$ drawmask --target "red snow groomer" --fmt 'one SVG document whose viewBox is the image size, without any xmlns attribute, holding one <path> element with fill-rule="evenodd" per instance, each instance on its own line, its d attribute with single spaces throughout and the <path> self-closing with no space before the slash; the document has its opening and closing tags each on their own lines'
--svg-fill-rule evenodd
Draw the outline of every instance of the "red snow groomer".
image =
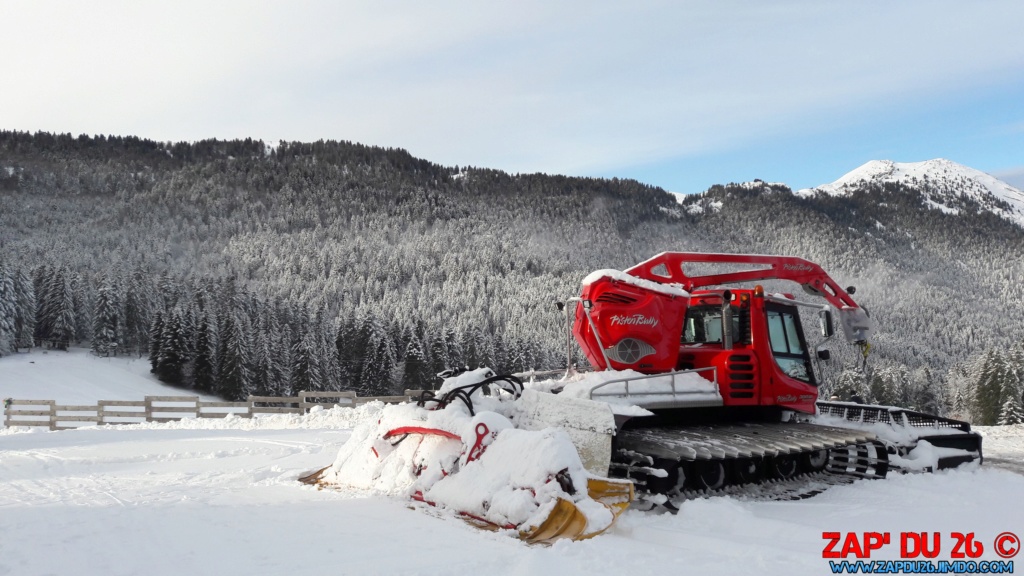
<svg viewBox="0 0 1024 576">
<path fill-rule="evenodd" d="M 832 472 L 864 477 L 884 477 L 889 469 L 924 470 L 951 467 L 981 459 L 981 437 L 966 423 L 902 409 L 847 402 L 819 402 L 814 363 L 831 359 L 824 345 L 833 335 L 833 313 L 837 314 L 845 340 L 866 350 L 874 326 L 866 311 L 852 299 L 853 287 L 844 290 L 816 264 L 800 258 L 778 256 L 664 252 L 625 271 L 600 270 L 584 278 L 581 296 L 570 301 L 576 303 L 572 331 L 590 363 L 598 370 L 635 371 L 589 390 L 590 399 L 634 404 L 650 411 L 653 417 L 618 417 L 620 429 L 613 441 L 612 471 L 635 480 L 646 492 L 671 494 L 690 489 L 713 489 L 812 472 Z M 767 293 L 761 285 L 743 288 L 736 285 L 771 280 L 788 280 L 800 285 L 813 302 L 789 294 Z M 823 339 L 812 357 L 801 319 L 801 309 L 817 315 Z M 731 266 L 730 272 L 688 274 L 691 267 Z"/>
</svg>

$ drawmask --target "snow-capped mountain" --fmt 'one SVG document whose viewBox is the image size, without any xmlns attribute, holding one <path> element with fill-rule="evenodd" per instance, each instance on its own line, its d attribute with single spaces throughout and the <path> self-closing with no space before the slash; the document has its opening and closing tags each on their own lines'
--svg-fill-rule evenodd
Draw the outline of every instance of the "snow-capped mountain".
<svg viewBox="0 0 1024 576">
<path fill-rule="evenodd" d="M 928 207 L 950 213 L 959 213 L 965 206 L 965 200 L 976 202 L 983 210 L 987 210 L 1024 227 L 1024 192 L 984 172 L 944 159 L 935 159 L 913 163 L 899 163 L 888 160 L 873 160 L 846 174 L 834 182 L 811 189 L 800 190 L 797 195 L 808 196 L 820 192 L 836 196 L 845 195 L 866 183 L 871 184 L 898 183 L 921 190 Z"/>
</svg>

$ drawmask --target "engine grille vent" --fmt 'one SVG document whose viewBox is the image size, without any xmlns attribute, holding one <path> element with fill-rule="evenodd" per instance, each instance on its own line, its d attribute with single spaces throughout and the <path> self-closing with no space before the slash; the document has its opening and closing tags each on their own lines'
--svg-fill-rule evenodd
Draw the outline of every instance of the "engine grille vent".
<svg viewBox="0 0 1024 576">
<path fill-rule="evenodd" d="M 594 300 L 599 303 L 624 304 L 630 304 L 635 303 L 637 299 L 627 295 L 615 292 L 608 291 L 603 293 Z"/>
<path fill-rule="evenodd" d="M 734 354 L 729 356 L 727 366 L 727 370 L 729 386 L 730 390 L 753 390 L 755 387 L 756 375 L 756 369 L 751 355 L 743 354 Z M 753 397 L 753 392 L 731 392 L 729 397 L 740 398 L 749 398 Z"/>
<path fill-rule="evenodd" d="M 641 359 L 656 352 L 655 348 L 649 344 L 640 340 L 633 338 L 626 338 L 606 350 L 607 358 L 623 364 L 633 364 L 637 362 Z"/>
</svg>

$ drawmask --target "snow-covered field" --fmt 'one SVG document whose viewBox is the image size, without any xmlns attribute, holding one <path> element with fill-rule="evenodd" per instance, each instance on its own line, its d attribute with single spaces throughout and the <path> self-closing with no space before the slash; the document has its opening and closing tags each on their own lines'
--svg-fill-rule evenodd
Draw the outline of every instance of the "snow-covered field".
<svg viewBox="0 0 1024 576">
<path fill-rule="evenodd" d="M 88 349 L 74 348 L 67 352 L 38 350 L 17 354 L 0 359 L 0 398 L 56 400 L 59 404 L 93 404 L 98 400 L 141 400 L 147 395 L 198 395 L 204 400 L 216 399 L 160 383 L 150 372 L 150 364 L 147 358 L 100 358 L 92 355 Z"/>
<path fill-rule="evenodd" d="M 297 476 L 331 463 L 356 422 L 373 417 L 379 406 L 369 405 L 355 409 L 336 409 L 303 416 L 272 416 L 251 421 L 234 418 L 49 432 L 41 429 L 0 429 L 0 575 L 67 574 L 526 574 L 831 574 L 823 553 L 822 532 L 939 531 L 945 539 L 940 559 L 950 559 L 951 532 L 973 532 L 986 548 L 982 559 L 996 560 L 991 543 L 1000 532 L 1022 530 L 1024 475 L 987 465 L 978 470 L 904 476 L 837 487 L 813 498 L 794 502 L 761 502 L 724 497 L 686 502 L 677 516 L 628 510 L 610 533 L 588 541 L 533 548 L 501 534 L 481 532 L 455 518 L 412 508 L 408 503 L 363 492 L 321 491 L 296 483 Z M 986 457 L 1020 469 L 1024 454 L 1024 426 L 1007 429 L 986 429 Z M 88 356 L 66 376 L 77 378 L 75 402 L 111 398 L 109 388 L 89 388 Z M 11 374 L 18 371 L 23 357 L 0 359 L 0 394 L 8 395 Z M 872 559 L 899 557 L 898 543 L 873 554 Z M 114 368 L 127 361 L 94 360 Z M 140 386 L 136 398 L 150 392 Z"/>
</svg>

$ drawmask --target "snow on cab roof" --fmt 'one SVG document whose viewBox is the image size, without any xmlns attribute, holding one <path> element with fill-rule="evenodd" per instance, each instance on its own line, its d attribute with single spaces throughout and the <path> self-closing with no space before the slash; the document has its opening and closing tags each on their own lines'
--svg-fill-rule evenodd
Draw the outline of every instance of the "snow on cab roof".
<svg viewBox="0 0 1024 576">
<path fill-rule="evenodd" d="M 605 277 L 642 288 L 673 296 L 687 297 L 691 294 L 684 290 L 677 284 L 663 284 L 639 278 L 618 270 L 610 269 L 601 269 L 593 272 L 584 278 L 581 284 L 587 285 Z"/>
</svg>

